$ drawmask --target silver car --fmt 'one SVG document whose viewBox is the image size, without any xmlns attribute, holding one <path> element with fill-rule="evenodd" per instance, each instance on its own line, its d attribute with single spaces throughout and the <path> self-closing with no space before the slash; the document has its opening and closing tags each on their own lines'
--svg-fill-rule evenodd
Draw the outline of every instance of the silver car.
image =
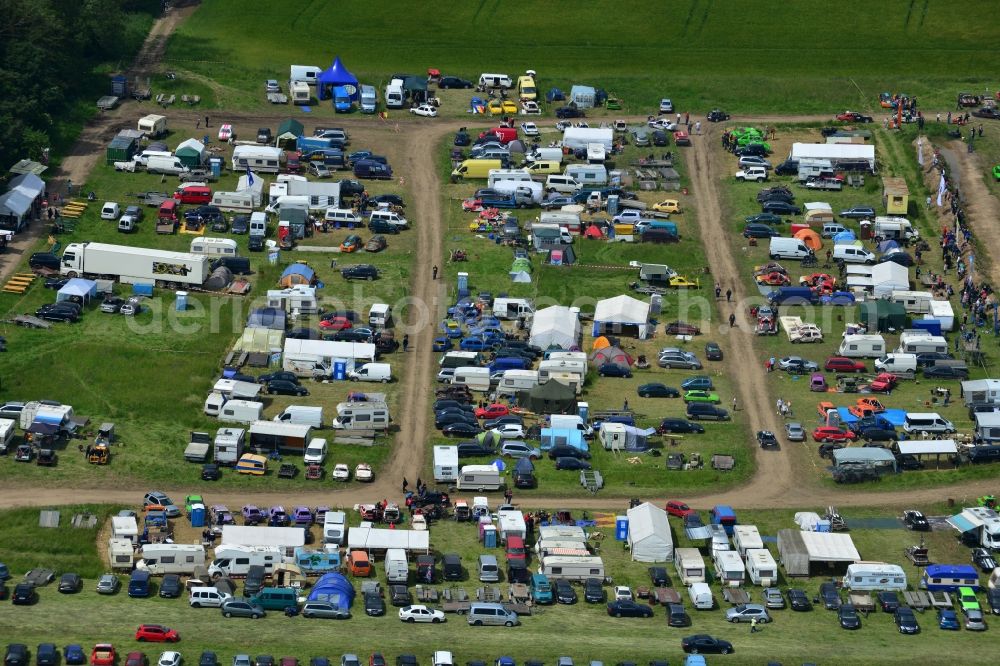
<svg viewBox="0 0 1000 666">
<path fill-rule="evenodd" d="M 223 602 L 221 609 L 222 615 L 227 618 L 234 617 L 248 617 L 253 619 L 257 619 L 266 615 L 266 613 L 260 605 L 254 604 L 246 600 L 230 598 Z"/>
<path fill-rule="evenodd" d="M 965 629 L 972 631 L 984 631 L 987 627 L 981 610 L 975 609 L 962 609 L 962 611 L 965 616 Z"/>
<path fill-rule="evenodd" d="M 342 609 L 332 604 L 323 602 L 311 601 L 304 604 L 301 611 L 303 617 L 308 618 L 350 619 L 350 612 Z"/>
<path fill-rule="evenodd" d="M 96 588 L 97 593 L 101 594 L 110 595 L 117 593 L 121 585 L 119 578 L 113 574 L 103 574 L 99 579 Z"/>
<path fill-rule="evenodd" d="M 758 604 L 741 604 L 729 609 L 726 613 L 726 620 L 732 623 L 743 622 L 749 622 L 755 618 L 760 624 L 770 622 L 771 619 L 766 608 L 762 605 Z"/>
<path fill-rule="evenodd" d="M 635 146 L 640 147 L 645 147 L 650 145 L 649 137 L 645 130 L 639 129 L 633 131 L 633 141 Z"/>
<path fill-rule="evenodd" d="M 804 429 L 800 422 L 790 422 L 785 424 L 786 435 L 789 441 L 805 441 L 806 434 Z"/>
<path fill-rule="evenodd" d="M 682 353 L 667 353 L 659 356 L 658 361 L 659 367 L 666 368 L 676 368 L 697 370 L 702 368 L 701 362 L 698 359 Z"/>
<path fill-rule="evenodd" d="M 765 604 L 768 609 L 784 609 L 786 605 L 785 599 L 778 588 L 768 587 L 763 590 L 763 597 Z"/>
</svg>

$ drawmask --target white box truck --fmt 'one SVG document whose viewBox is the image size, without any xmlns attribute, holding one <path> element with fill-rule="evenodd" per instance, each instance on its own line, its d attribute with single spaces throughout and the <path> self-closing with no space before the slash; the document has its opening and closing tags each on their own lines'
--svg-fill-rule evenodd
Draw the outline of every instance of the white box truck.
<svg viewBox="0 0 1000 666">
<path fill-rule="evenodd" d="M 120 282 L 128 284 L 140 284 L 196 286 L 204 284 L 210 273 L 210 260 L 209 256 L 155 249 L 114 245 L 101 243 L 70 243 L 63 252 L 60 273 L 68 277 L 116 277 Z"/>
<path fill-rule="evenodd" d="M 204 546 L 195 544 L 176 544 L 158 543 L 143 545 L 141 552 L 142 559 L 136 563 L 136 569 L 148 572 L 152 575 L 161 575 L 169 573 L 184 574 L 193 574 L 195 567 L 204 567 L 206 563 Z"/>
<path fill-rule="evenodd" d="M 409 571 L 406 551 L 401 548 L 390 548 L 386 550 L 385 561 L 386 579 L 389 584 L 398 583 L 406 584 L 408 580 Z"/>
<path fill-rule="evenodd" d="M 435 481 L 439 483 L 449 483 L 457 481 L 459 469 L 459 465 L 458 450 L 456 446 L 438 445 L 433 446 L 433 472 Z"/>
</svg>

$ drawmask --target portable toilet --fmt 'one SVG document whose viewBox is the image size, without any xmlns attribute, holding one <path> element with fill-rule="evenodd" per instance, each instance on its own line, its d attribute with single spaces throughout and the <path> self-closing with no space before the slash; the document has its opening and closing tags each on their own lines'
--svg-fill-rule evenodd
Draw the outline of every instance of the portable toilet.
<svg viewBox="0 0 1000 666">
<path fill-rule="evenodd" d="M 221 176 L 223 163 L 223 159 L 219 157 L 213 156 L 208 159 L 208 166 L 210 170 L 213 177 L 217 179 Z"/>
<path fill-rule="evenodd" d="M 618 214 L 619 208 L 619 195 L 616 194 L 607 196 L 606 206 L 607 210 L 609 216 L 614 216 Z"/>
<path fill-rule="evenodd" d="M 624 542 L 628 539 L 629 521 L 627 516 L 623 515 L 618 515 L 615 520 L 615 540 Z"/>
<path fill-rule="evenodd" d="M 338 360 L 339 361 L 334 361 L 333 368 L 332 378 L 336 380 L 346 380 L 346 361 Z"/>
<path fill-rule="evenodd" d="M 459 272 L 457 278 L 457 290 L 460 298 L 468 294 L 468 272 Z"/>
<path fill-rule="evenodd" d="M 481 525 L 483 545 L 487 548 L 497 548 L 497 533 L 496 526 L 492 524 Z"/>
<path fill-rule="evenodd" d="M 188 292 L 184 291 L 176 291 L 175 309 L 178 311 L 185 311 L 187 308 L 187 304 Z"/>
<path fill-rule="evenodd" d="M 204 504 L 197 503 L 192 505 L 188 515 L 192 527 L 204 527 L 206 523 L 206 510 Z"/>
<path fill-rule="evenodd" d="M 662 294 L 652 294 L 650 300 L 650 315 L 659 315 L 662 310 Z"/>
<path fill-rule="evenodd" d="M 122 75 L 117 75 L 111 78 L 111 85 L 112 95 L 122 98 L 126 97 L 128 93 L 128 89 L 127 78 Z"/>
<path fill-rule="evenodd" d="M 589 418 L 589 403 L 585 402 L 578 402 L 577 405 L 578 414 L 584 422 L 587 422 Z"/>
</svg>

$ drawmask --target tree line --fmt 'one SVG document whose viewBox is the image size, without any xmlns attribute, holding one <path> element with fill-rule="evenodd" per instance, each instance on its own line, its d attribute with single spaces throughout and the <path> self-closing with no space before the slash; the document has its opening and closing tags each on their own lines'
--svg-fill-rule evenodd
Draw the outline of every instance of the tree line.
<svg viewBox="0 0 1000 666">
<path fill-rule="evenodd" d="M 21 158 L 40 159 L 45 148 L 51 147 L 56 158 L 60 146 L 69 146 L 84 116 L 81 110 L 89 103 L 88 113 L 94 113 L 96 98 L 110 93 L 110 73 L 125 70 L 140 47 L 153 20 L 162 10 L 162 0 L 0 0 L 0 174 Z M 67 122 L 69 117 L 80 119 L 77 123 Z"/>
</svg>

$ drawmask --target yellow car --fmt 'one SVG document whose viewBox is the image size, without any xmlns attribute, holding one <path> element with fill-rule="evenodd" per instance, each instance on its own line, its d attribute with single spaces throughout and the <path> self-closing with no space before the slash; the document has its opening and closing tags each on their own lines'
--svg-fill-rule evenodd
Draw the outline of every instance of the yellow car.
<svg viewBox="0 0 1000 666">
<path fill-rule="evenodd" d="M 680 213 L 679 201 L 668 199 L 655 204 L 652 206 L 652 210 L 657 212 L 674 213 Z"/>
<path fill-rule="evenodd" d="M 489 100 L 487 107 L 488 113 L 492 115 L 502 115 L 504 111 L 502 103 L 498 100 Z"/>
<path fill-rule="evenodd" d="M 503 100 L 502 107 L 503 113 L 508 114 L 518 114 L 518 107 L 513 101 L 507 100 Z"/>
<path fill-rule="evenodd" d="M 701 284 L 697 281 L 692 281 L 683 276 L 674 276 L 669 279 L 668 285 L 672 288 L 685 289 L 699 288 Z"/>
</svg>

